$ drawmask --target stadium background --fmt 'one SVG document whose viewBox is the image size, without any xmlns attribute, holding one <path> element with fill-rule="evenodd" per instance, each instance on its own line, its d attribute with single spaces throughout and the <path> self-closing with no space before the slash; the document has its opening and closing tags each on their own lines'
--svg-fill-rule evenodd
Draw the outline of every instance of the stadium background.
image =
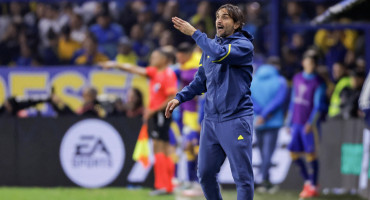
<svg viewBox="0 0 370 200">
<path fill-rule="evenodd" d="M 110 110 L 109 104 L 117 97 L 127 102 L 127 94 L 130 88 L 136 87 L 143 93 L 144 105 L 148 104 L 148 88 L 146 79 L 128 73 L 102 70 L 97 66 L 97 62 L 112 59 L 129 61 L 146 67 L 151 51 L 157 47 L 171 45 L 175 47 L 184 41 L 193 43 L 190 37 L 185 37 L 173 29 L 169 20 L 173 16 L 179 16 L 188 20 L 199 29 L 214 37 L 214 11 L 226 1 L 193 1 L 189 0 L 167 1 L 40 1 L 1 1 L 0 30 L 0 104 L 4 103 L 8 97 L 14 96 L 19 98 L 36 100 L 45 99 L 52 95 L 56 95 L 75 112 L 83 105 L 83 88 L 89 85 L 96 88 L 104 108 Z M 140 174 L 146 174 L 141 178 L 129 176 L 137 163 L 131 159 L 140 128 L 141 117 L 134 118 L 111 116 L 101 119 L 112 125 L 119 133 L 123 139 L 125 152 L 124 166 L 113 179 L 99 186 L 113 186 L 121 188 L 106 188 L 92 191 L 68 187 L 82 185 L 73 181 L 62 168 L 60 150 L 63 137 L 72 125 L 87 118 L 76 116 L 58 116 L 50 103 L 40 103 L 35 106 L 17 112 L 15 117 L 4 116 L 1 120 L 0 177 L 0 197 L 7 199 L 42 199 L 44 195 L 58 199 L 92 199 L 95 194 L 96 198 L 131 199 L 137 195 L 147 200 L 148 189 L 136 189 L 140 186 L 150 187 L 152 179 L 149 169 L 139 168 Z M 343 62 L 352 70 L 368 72 L 370 65 L 370 46 L 369 3 L 365 1 L 339 1 L 331 0 L 303 1 L 227 1 L 238 5 L 246 12 L 247 24 L 244 29 L 250 31 L 255 37 L 255 68 L 265 63 L 269 56 L 277 56 L 282 60 L 281 71 L 289 82 L 295 73 L 301 70 L 300 62 L 304 51 L 310 48 L 320 49 L 320 63 L 330 80 L 331 65 L 336 62 Z M 358 198 L 353 196 L 335 196 L 343 193 L 358 194 L 369 198 L 367 167 L 365 162 L 368 157 L 368 144 L 369 133 L 365 131 L 363 120 L 359 117 L 330 120 L 324 125 L 321 152 L 321 177 L 320 182 L 325 192 L 334 196 L 324 196 L 319 199 L 353 199 Z M 275 197 L 283 199 L 295 198 L 300 187 L 296 169 L 291 165 L 286 146 L 289 141 L 289 135 L 282 129 L 279 135 L 279 140 L 273 160 L 272 178 L 282 189 Z M 92 47 L 81 43 L 88 37 L 88 30 L 96 36 L 97 41 L 96 51 L 100 52 L 99 57 L 91 59 L 83 58 L 81 53 Z M 108 40 L 96 24 L 99 17 L 110 17 L 114 25 L 112 29 L 115 35 Z M 232 181 L 229 170 L 226 166 L 221 172 L 220 178 L 230 199 L 235 199 L 235 194 L 227 189 Z M 254 169 L 258 171 L 259 158 L 258 151 L 254 148 Z M 272 196 L 256 194 L 256 199 L 270 199 Z M 48 188 L 30 189 L 24 186 L 40 186 Z M 130 47 L 131 51 L 126 53 L 124 47 Z M 6 186 L 22 186 L 22 188 L 10 188 Z M 49 188 L 51 186 L 65 186 L 62 188 Z M 75 41 L 70 43 L 69 36 Z M 132 191 L 126 188 L 136 188 Z"/>
</svg>

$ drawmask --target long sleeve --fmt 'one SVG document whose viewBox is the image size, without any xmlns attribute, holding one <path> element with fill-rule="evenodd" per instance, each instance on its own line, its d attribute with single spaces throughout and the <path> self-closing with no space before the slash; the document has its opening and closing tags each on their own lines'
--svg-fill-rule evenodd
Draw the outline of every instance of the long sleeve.
<svg viewBox="0 0 370 200">
<path fill-rule="evenodd" d="M 276 96 L 273 98 L 272 102 L 271 102 L 262 110 L 261 115 L 265 120 L 266 118 L 283 104 L 286 98 L 287 90 L 287 84 L 284 78 L 281 78 L 280 81 L 280 89 Z"/>
<path fill-rule="evenodd" d="M 286 120 L 285 125 L 288 126 L 292 125 L 292 120 L 294 109 L 294 98 L 295 98 L 294 94 L 295 96 L 294 91 L 294 85 L 291 90 L 292 90 L 291 93 L 290 103 L 289 105 L 288 112 Z"/>
<path fill-rule="evenodd" d="M 174 98 L 176 99 L 181 103 L 188 101 L 192 99 L 197 95 L 201 95 L 203 93 L 207 91 L 206 86 L 206 79 L 205 72 L 203 66 L 200 66 L 195 76 L 193 81 L 187 86 L 182 89 L 181 92 L 177 93 L 176 97 Z"/>
<path fill-rule="evenodd" d="M 260 115 L 262 110 L 262 108 L 258 103 L 256 100 L 254 100 L 253 96 L 251 96 L 253 101 L 253 107 L 255 114 Z"/>
<path fill-rule="evenodd" d="M 315 91 L 314 98 L 314 104 L 313 109 L 310 115 L 310 117 L 308 121 L 308 123 L 312 124 L 316 122 L 320 115 L 324 103 L 325 93 L 326 88 L 325 84 L 321 84 Z"/>
<path fill-rule="evenodd" d="M 232 65 L 252 65 L 253 51 L 254 48 L 252 43 L 248 40 L 239 40 L 232 44 L 226 44 L 222 45 L 217 43 L 215 40 L 208 38 L 206 34 L 201 32 L 198 29 L 191 37 L 196 41 L 197 45 L 201 48 L 206 55 L 210 56 L 213 62 L 220 63 L 226 63 Z"/>
</svg>

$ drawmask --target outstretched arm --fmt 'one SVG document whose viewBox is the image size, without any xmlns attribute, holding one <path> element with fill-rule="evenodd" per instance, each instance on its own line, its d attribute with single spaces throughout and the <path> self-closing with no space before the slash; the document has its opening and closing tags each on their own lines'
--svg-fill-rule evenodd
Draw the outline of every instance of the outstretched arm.
<svg viewBox="0 0 370 200">
<path fill-rule="evenodd" d="M 132 73 L 139 75 L 146 76 L 147 76 L 147 72 L 145 68 L 140 67 L 133 65 L 125 63 L 118 63 L 114 61 L 106 61 L 108 62 L 103 62 L 98 64 L 103 67 L 105 69 L 115 68 Z"/>
<path fill-rule="evenodd" d="M 248 40 L 241 40 L 232 44 L 219 44 L 215 40 L 208 38 L 206 34 L 199 31 L 195 29 L 192 25 L 185 21 L 177 17 L 173 17 L 172 22 L 174 23 L 174 27 L 183 33 L 192 37 L 205 54 L 211 57 L 215 63 L 225 63 L 233 65 L 252 65 L 253 44 Z"/>
</svg>

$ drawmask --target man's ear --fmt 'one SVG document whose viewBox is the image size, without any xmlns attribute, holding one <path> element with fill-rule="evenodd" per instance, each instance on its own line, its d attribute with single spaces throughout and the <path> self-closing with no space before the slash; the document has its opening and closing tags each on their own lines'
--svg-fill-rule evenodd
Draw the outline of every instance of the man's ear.
<svg viewBox="0 0 370 200">
<path fill-rule="evenodd" d="M 240 25 L 241 27 L 241 23 L 239 22 L 236 23 L 235 22 L 233 26 L 234 30 L 235 30 L 239 28 L 240 27 L 241 29 Z"/>
</svg>

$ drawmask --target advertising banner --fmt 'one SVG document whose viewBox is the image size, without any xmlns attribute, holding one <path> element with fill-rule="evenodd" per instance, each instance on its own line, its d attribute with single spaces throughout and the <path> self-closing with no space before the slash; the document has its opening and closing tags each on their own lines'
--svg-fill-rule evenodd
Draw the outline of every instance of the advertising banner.
<svg viewBox="0 0 370 200">
<path fill-rule="evenodd" d="M 81 107 L 82 103 L 82 92 L 85 87 L 92 86 L 96 88 L 98 92 L 98 94 L 113 95 L 125 100 L 127 95 L 128 90 L 132 87 L 139 89 L 143 95 L 145 105 L 148 105 L 148 79 L 144 77 L 134 75 L 113 69 L 114 70 L 103 70 L 97 67 L 86 67 L 67 66 L 63 67 L 52 67 L 34 68 L 36 67 L 23 68 L 19 67 L 15 68 L 0 68 L 0 105 L 2 105 L 5 99 L 8 97 L 14 96 L 24 98 L 36 98 L 39 96 L 49 96 L 53 92 L 74 111 Z M 46 116 L 50 115 L 50 108 L 44 104 L 37 107 L 37 108 L 42 115 Z"/>
<path fill-rule="evenodd" d="M 78 186 L 90 188 L 94 188 L 108 186 L 126 186 L 132 184 L 128 179 L 129 174 L 137 164 L 132 158 L 133 151 L 142 125 L 141 118 L 114 117 L 105 119 L 86 118 L 74 117 L 44 118 L 34 117 L 36 118 L 16 119 L 1 119 L 0 122 L 3 131 L 0 132 L 0 185 L 33 186 Z M 153 177 L 152 173 L 148 173 L 139 184 L 149 187 L 153 185 Z"/>
</svg>

